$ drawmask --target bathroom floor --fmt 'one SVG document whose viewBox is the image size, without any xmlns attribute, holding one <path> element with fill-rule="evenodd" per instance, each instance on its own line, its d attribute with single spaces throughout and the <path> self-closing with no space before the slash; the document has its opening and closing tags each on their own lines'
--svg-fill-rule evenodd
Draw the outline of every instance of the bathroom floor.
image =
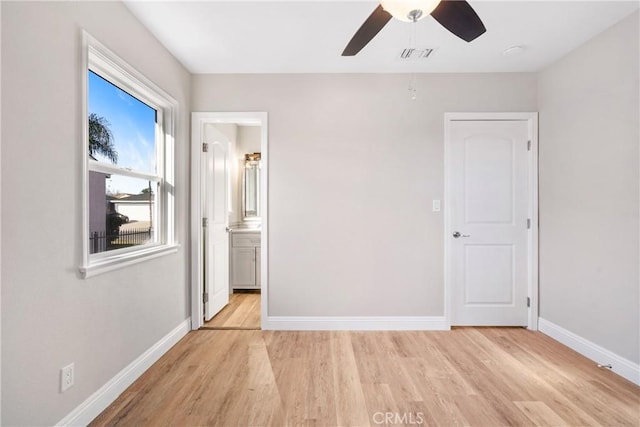
<svg viewBox="0 0 640 427">
<path fill-rule="evenodd" d="M 261 317 L 260 304 L 261 293 L 249 290 L 249 292 L 240 292 L 231 294 L 228 305 L 209 321 L 204 324 L 201 329 L 229 329 L 260 330 L 260 319 Z"/>
</svg>

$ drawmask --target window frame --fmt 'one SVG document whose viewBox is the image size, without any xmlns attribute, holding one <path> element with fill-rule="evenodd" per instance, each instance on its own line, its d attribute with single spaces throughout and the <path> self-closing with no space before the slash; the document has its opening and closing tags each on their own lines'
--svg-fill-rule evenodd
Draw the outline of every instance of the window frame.
<svg viewBox="0 0 640 427">
<path fill-rule="evenodd" d="M 178 105 L 177 101 L 85 31 L 83 32 L 82 85 L 82 157 L 83 161 L 82 176 L 82 260 L 79 273 L 85 278 L 168 254 L 177 252 L 179 246 L 176 240 L 175 225 L 174 139 Z M 91 159 L 88 152 L 88 88 L 89 70 L 156 110 L 156 130 L 155 134 L 156 154 L 156 173 L 139 171 Z M 89 240 L 89 214 L 90 200 L 89 175 L 91 171 L 112 174 L 158 182 L 159 189 L 155 197 L 155 210 L 158 220 L 154 231 L 155 242 L 91 254 Z"/>
</svg>

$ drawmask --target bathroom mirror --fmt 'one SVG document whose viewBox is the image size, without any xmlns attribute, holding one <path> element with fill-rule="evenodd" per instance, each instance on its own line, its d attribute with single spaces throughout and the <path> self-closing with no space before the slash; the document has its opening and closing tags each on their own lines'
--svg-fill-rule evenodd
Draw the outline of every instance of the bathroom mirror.
<svg viewBox="0 0 640 427">
<path fill-rule="evenodd" d="M 243 205 L 243 217 L 244 221 L 256 221 L 260 220 L 260 161 L 261 157 L 260 153 L 245 154 L 243 181 L 242 189 L 243 189 L 242 199 Z"/>
</svg>

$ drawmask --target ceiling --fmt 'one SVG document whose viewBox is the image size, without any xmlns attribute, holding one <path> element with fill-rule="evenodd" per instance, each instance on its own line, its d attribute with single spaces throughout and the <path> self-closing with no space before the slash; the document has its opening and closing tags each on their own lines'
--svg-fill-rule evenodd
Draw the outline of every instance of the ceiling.
<svg viewBox="0 0 640 427">
<path fill-rule="evenodd" d="M 487 32 L 471 43 L 464 42 L 447 31 L 430 16 L 415 24 L 392 20 L 356 57 L 342 57 L 341 52 L 355 32 L 378 4 L 374 1 L 216 1 L 143 1 L 125 0 L 125 4 L 174 56 L 192 73 L 335 73 L 362 72 L 521 72 L 536 71 L 546 66 L 638 9 L 639 1 L 499 1 L 473 0 L 469 1 L 485 24 Z M 409 61 L 398 59 L 402 49 L 412 47 L 410 42 L 414 24 L 416 34 L 415 47 L 437 48 L 427 59 Z M 515 55 L 503 55 L 504 50 L 513 46 L 523 46 L 522 52 Z"/>
</svg>

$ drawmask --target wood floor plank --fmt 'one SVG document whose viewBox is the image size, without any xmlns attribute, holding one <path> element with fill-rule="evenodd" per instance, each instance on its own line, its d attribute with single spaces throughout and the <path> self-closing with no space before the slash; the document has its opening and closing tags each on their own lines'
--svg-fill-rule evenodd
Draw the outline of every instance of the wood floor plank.
<svg viewBox="0 0 640 427">
<path fill-rule="evenodd" d="M 251 313 L 255 312 L 259 305 L 260 299 L 260 294 L 233 294 L 233 296 L 242 296 L 241 302 L 238 306 L 229 317 L 225 323 L 229 325 L 235 325 L 246 326 L 247 320 L 250 317 Z M 259 312 L 259 308 L 257 311 Z"/>
<path fill-rule="evenodd" d="M 640 388 L 610 372 L 594 368 L 595 364 L 544 335 L 522 329 L 465 328 L 442 332 L 363 332 L 224 330 L 200 330 L 189 333 L 92 422 L 90 426 L 374 426 L 378 425 L 491 426 L 586 426 L 595 425 L 640 426 Z"/>
<path fill-rule="evenodd" d="M 542 386 L 538 394 L 544 396 L 541 400 L 565 419 L 571 425 L 624 425 L 624 420 L 636 418 L 640 420 L 637 386 L 632 385 L 636 390 L 634 397 L 624 399 L 625 393 L 600 393 L 599 388 L 586 384 L 593 375 L 598 378 L 611 372 L 601 372 L 595 369 L 595 363 L 583 357 L 543 335 L 535 347 L 524 341 L 520 341 L 522 348 L 509 336 L 506 341 L 511 340 L 510 350 L 522 363 L 527 378 L 534 378 Z M 496 340 L 497 331 L 483 331 L 488 336 L 494 335 L 492 341 L 504 346 L 505 339 Z M 599 404 L 586 411 L 581 409 L 596 400 Z M 631 384 L 627 381 L 616 376 L 620 385 Z M 609 411 L 609 407 L 618 407 L 617 411 Z M 624 386 L 621 391 L 627 390 Z M 590 375 L 584 375 L 585 371 Z"/>
<path fill-rule="evenodd" d="M 513 402 L 536 426 L 543 427 L 547 427 L 568 426 L 569 424 L 543 402 L 538 401 L 534 402 L 519 402 Z"/>
<path fill-rule="evenodd" d="M 439 337 L 438 344 L 449 359 L 458 376 L 462 377 L 474 391 L 474 395 L 482 396 L 482 399 L 463 399 L 464 395 L 459 395 L 456 399 L 456 403 L 467 420 L 474 425 L 486 425 L 486 419 L 488 415 L 484 403 L 477 409 L 474 404 L 470 407 L 464 402 L 487 402 L 491 408 L 491 418 L 495 419 L 493 425 L 526 425 L 529 421 L 511 402 L 523 392 L 516 384 L 504 380 L 503 373 L 489 364 L 487 355 L 480 351 L 474 340 L 475 336 L 470 334 L 470 329 L 462 329 L 447 337 Z M 451 357 L 454 353 L 456 357 Z"/>
<path fill-rule="evenodd" d="M 228 305 L 226 306 L 209 321 L 204 324 L 201 329 L 232 329 L 259 330 L 261 325 L 261 311 L 260 306 L 261 300 L 261 296 L 259 292 L 237 292 L 230 295 Z"/>
<path fill-rule="evenodd" d="M 332 333 L 332 340 L 330 340 L 334 383 L 334 392 L 337 411 L 337 425 L 344 426 L 369 426 L 370 424 L 359 372 L 358 371 L 351 340 L 351 336 L 349 332 L 340 331 Z"/>
<path fill-rule="evenodd" d="M 510 407 L 510 402 L 496 401 L 495 396 L 475 395 L 459 395 L 452 398 L 456 406 L 470 425 L 481 426 L 496 426 L 527 425 L 525 416 L 515 422 L 513 415 L 504 410 Z"/>
<path fill-rule="evenodd" d="M 313 425 L 337 425 L 337 412 L 334 397 L 334 377 L 326 374 L 333 369 L 330 341 L 332 337 L 330 332 L 314 332 L 310 339 L 309 345 L 311 350 L 308 356 L 308 373 L 309 377 L 306 392 L 307 419 L 309 422 L 313 421 Z"/>
</svg>

